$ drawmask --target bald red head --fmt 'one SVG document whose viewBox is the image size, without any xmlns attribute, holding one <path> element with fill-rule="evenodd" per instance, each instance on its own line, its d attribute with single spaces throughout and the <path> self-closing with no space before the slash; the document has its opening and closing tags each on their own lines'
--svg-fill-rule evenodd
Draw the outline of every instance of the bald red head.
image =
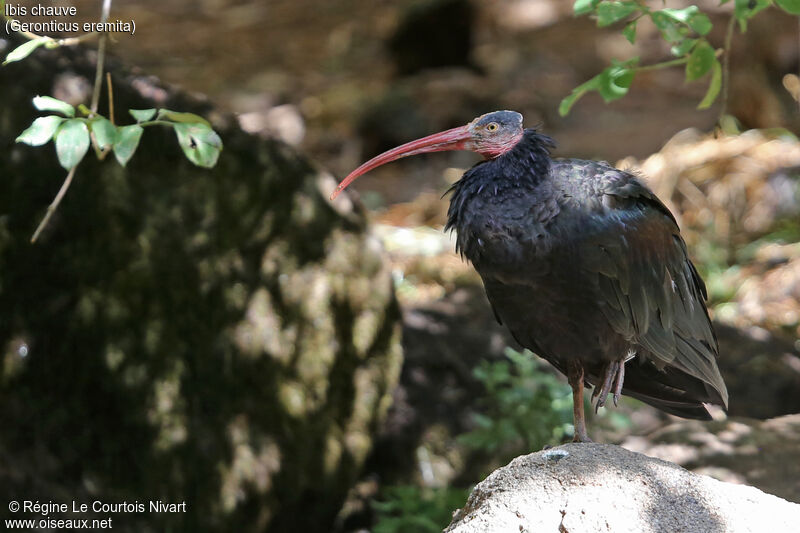
<svg viewBox="0 0 800 533">
<path fill-rule="evenodd" d="M 448 130 L 406 143 L 383 153 L 369 160 L 350 173 L 338 186 L 331 196 L 331 200 L 335 199 L 347 186 L 360 176 L 379 166 L 403 157 L 430 152 L 461 150 L 477 152 L 488 159 L 497 157 L 507 152 L 517 144 L 523 135 L 522 115 L 513 111 L 496 111 L 478 117 L 466 125 Z"/>
</svg>

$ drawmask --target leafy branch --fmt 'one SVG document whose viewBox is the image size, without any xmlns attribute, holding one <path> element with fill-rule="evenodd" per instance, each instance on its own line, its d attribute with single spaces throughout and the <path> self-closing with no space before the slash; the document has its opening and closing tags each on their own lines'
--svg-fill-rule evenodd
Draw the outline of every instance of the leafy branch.
<svg viewBox="0 0 800 533">
<path fill-rule="evenodd" d="M 680 9 L 666 8 L 653 10 L 641 0 L 575 0 L 573 8 L 576 16 L 591 15 L 596 19 L 598 27 L 605 27 L 625 21 L 622 34 L 631 44 L 635 43 L 638 22 L 643 18 L 648 17 L 658 30 L 661 36 L 670 46 L 670 53 L 677 58 L 652 65 L 640 65 L 638 56 L 625 61 L 612 60 L 612 64 L 597 75 L 574 89 L 560 102 L 559 113 L 564 117 L 582 96 L 591 91 L 597 91 L 607 103 L 625 96 L 628 91 L 636 74 L 645 71 L 684 65 L 686 81 L 696 81 L 710 74 L 710 81 L 707 91 L 697 109 L 707 109 L 716 101 L 724 80 L 727 84 L 730 45 L 734 22 L 738 22 L 741 33 L 746 31 L 748 21 L 759 12 L 774 4 L 790 14 L 800 14 L 800 0 L 734 0 L 734 11 L 728 29 L 723 49 L 716 50 L 705 37 L 714 28 L 710 18 L 695 5 Z M 720 56 L 724 56 L 725 67 L 720 63 Z M 722 5 L 731 0 L 721 0 Z"/>
<path fill-rule="evenodd" d="M 41 146 L 53 140 L 59 163 L 68 173 L 57 195 L 48 207 L 44 217 L 31 238 L 32 243 L 36 241 L 63 199 L 73 180 L 78 166 L 92 146 L 98 159 L 102 160 L 112 151 L 118 163 L 124 167 L 135 153 L 145 128 L 151 126 L 167 126 L 174 130 L 179 145 L 190 162 L 198 166 L 208 168 L 215 166 L 223 146 L 221 139 L 207 120 L 195 114 L 164 109 L 128 110 L 137 123 L 123 126 L 115 126 L 113 94 L 110 75 L 106 72 L 109 107 L 109 118 L 97 113 L 102 86 L 107 33 L 92 33 L 69 39 L 55 39 L 26 32 L 17 32 L 29 40 L 8 53 L 3 65 L 24 59 L 41 46 L 52 48 L 77 44 L 99 35 L 97 64 L 90 108 L 82 104 L 76 108 L 68 103 L 49 96 L 35 96 L 32 104 L 40 111 L 56 113 L 38 118 L 17 137 L 16 141 L 33 146 Z M 103 0 L 101 23 L 105 23 L 109 16 L 112 0 Z M 0 0 L 0 12 L 4 13 L 4 1 Z"/>
</svg>

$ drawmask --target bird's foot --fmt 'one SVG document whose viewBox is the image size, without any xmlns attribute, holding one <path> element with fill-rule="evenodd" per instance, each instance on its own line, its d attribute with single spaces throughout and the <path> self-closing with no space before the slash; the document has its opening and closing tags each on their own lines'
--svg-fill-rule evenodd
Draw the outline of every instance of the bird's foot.
<svg viewBox="0 0 800 533">
<path fill-rule="evenodd" d="M 610 362 L 605 366 L 602 378 L 602 383 L 601 387 L 595 386 L 591 401 L 594 405 L 596 414 L 600 408 L 605 405 L 608 394 L 611 393 L 613 387 L 613 401 L 615 406 L 617 406 L 622 389 L 624 380 L 624 360 Z"/>
</svg>

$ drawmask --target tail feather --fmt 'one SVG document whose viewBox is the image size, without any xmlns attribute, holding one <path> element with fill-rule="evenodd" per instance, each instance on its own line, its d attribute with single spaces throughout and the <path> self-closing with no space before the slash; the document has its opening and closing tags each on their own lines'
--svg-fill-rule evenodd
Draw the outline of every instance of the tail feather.
<svg viewBox="0 0 800 533">
<path fill-rule="evenodd" d="M 716 404 L 724 407 L 725 401 L 721 393 L 713 387 L 699 379 L 670 366 L 661 371 L 651 364 L 632 361 L 626 365 L 623 393 L 647 403 L 668 413 L 685 418 L 705 420 L 710 420 L 711 416 L 704 404 Z"/>
</svg>

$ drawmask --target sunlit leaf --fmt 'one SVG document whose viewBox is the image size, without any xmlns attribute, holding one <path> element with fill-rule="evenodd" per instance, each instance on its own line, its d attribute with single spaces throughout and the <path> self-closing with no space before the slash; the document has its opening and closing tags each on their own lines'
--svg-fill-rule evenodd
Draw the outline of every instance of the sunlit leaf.
<svg viewBox="0 0 800 533">
<path fill-rule="evenodd" d="M 179 144 L 187 158 L 195 165 L 207 168 L 211 168 L 216 164 L 219 154 L 222 149 L 222 142 L 219 136 L 211 128 L 204 124 L 196 123 L 177 123 L 174 127 L 178 140 Z"/>
<path fill-rule="evenodd" d="M 673 44 L 682 41 L 684 37 L 684 32 L 681 31 L 675 19 L 662 11 L 651 12 L 651 18 L 656 27 L 657 27 L 666 41 Z"/>
<path fill-rule="evenodd" d="M 698 109 L 707 109 L 714 103 L 720 91 L 722 79 L 722 69 L 719 61 L 715 57 L 712 67 L 712 72 L 711 81 L 706 95 L 698 106 Z"/>
<path fill-rule="evenodd" d="M 89 132 L 84 120 L 78 119 L 67 120 L 59 127 L 54 136 L 56 151 L 59 162 L 64 169 L 70 170 L 74 167 L 82 160 L 89 148 L 90 142 Z"/>
<path fill-rule="evenodd" d="M 685 71 L 687 80 L 692 81 L 698 79 L 706 74 L 712 67 L 716 59 L 714 50 L 706 40 L 701 40 L 697 45 L 689 56 Z"/>
<path fill-rule="evenodd" d="M 139 142 L 143 132 L 143 128 L 138 125 L 128 125 L 130 126 L 118 127 L 115 140 L 113 147 L 114 153 L 116 158 L 121 165 L 125 166 L 137 149 Z"/>
<path fill-rule="evenodd" d="M 61 113 L 68 117 L 75 117 L 75 108 L 68 103 L 49 96 L 37 96 L 33 98 L 33 104 L 39 111 L 53 111 Z"/>
<path fill-rule="evenodd" d="M 43 36 L 26 42 L 17 47 L 8 54 L 3 62 L 3 65 L 24 59 L 39 47 L 54 39 L 49 37 Z"/>
<path fill-rule="evenodd" d="M 31 125 L 16 138 L 16 142 L 21 142 L 33 146 L 39 146 L 48 142 L 53 136 L 59 126 L 65 119 L 62 117 L 51 115 L 52 116 L 41 117 L 37 118 Z"/>
<path fill-rule="evenodd" d="M 699 12 L 698 7 L 693 5 L 682 9 L 676 9 L 666 8 L 661 10 L 661 14 L 662 13 L 672 19 L 680 22 L 687 23 L 691 17 Z"/>
<path fill-rule="evenodd" d="M 582 15 L 591 12 L 597 4 L 598 4 L 599 0 L 577 0 L 574 2 L 573 9 L 575 15 Z"/>
<path fill-rule="evenodd" d="M 98 117 L 90 121 L 90 128 L 94 134 L 96 143 L 99 148 L 104 149 L 109 146 L 113 145 L 116 139 L 116 129 L 106 117 Z"/>
<path fill-rule="evenodd" d="M 674 9 L 666 8 L 660 11 L 661 14 L 675 21 L 688 25 L 694 31 L 700 35 L 705 35 L 712 29 L 713 25 L 707 15 L 699 11 L 697 6 L 693 5 L 682 9 Z"/>
<path fill-rule="evenodd" d="M 158 119 L 165 119 L 180 123 L 197 123 L 202 124 L 210 128 L 211 124 L 204 118 L 193 113 L 185 112 L 179 112 L 163 109 L 158 112 Z"/>
<path fill-rule="evenodd" d="M 690 52 L 698 42 L 698 39 L 686 39 L 678 44 L 672 47 L 670 51 L 673 55 L 677 57 L 681 57 Z"/>
<path fill-rule="evenodd" d="M 597 5 L 596 10 L 598 26 L 602 27 L 610 25 L 623 19 L 639 9 L 639 6 L 634 2 L 629 1 L 625 2 L 617 1 L 606 1 Z"/>
<path fill-rule="evenodd" d="M 138 123 L 148 121 L 152 119 L 156 112 L 156 109 L 144 109 L 142 110 L 130 109 L 129 112 L 134 118 Z"/>
</svg>

